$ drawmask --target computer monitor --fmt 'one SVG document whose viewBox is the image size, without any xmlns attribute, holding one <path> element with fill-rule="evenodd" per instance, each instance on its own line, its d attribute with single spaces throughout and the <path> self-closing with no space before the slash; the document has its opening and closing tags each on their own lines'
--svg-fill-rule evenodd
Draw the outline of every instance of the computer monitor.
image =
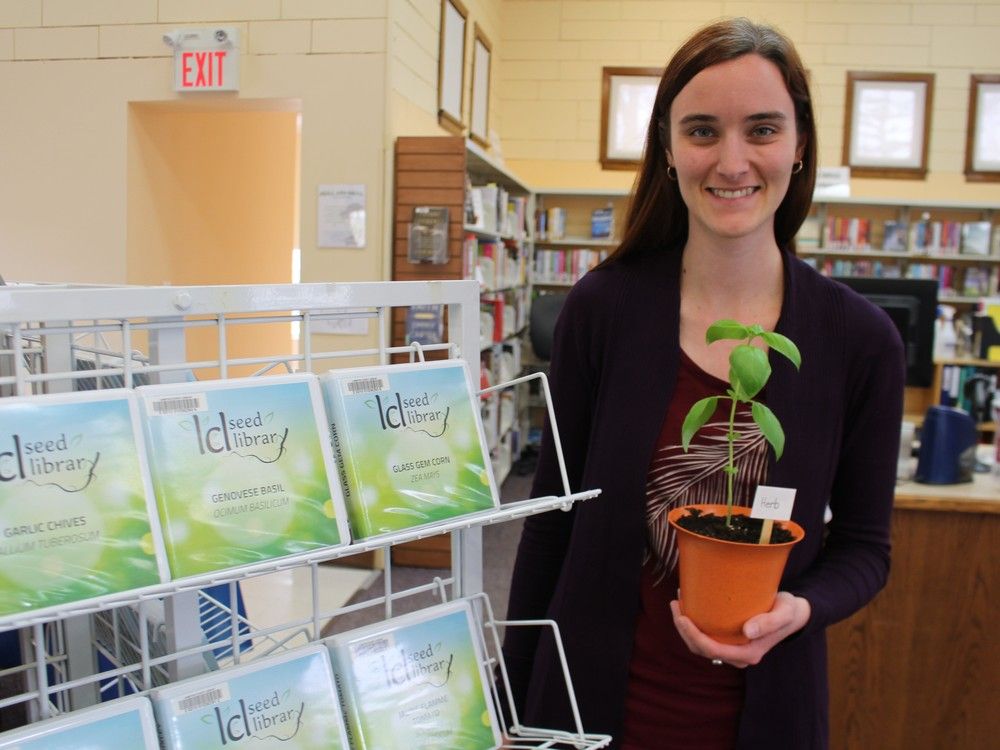
<svg viewBox="0 0 1000 750">
<path fill-rule="evenodd" d="M 933 379 L 933 354 L 935 323 L 937 315 L 938 281 L 930 279 L 881 278 L 838 277 L 834 279 L 853 289 L 885 311 L 897 327 L 904 343 L 906 355 L 906 386 L 931 387 Z"/>
</svg>

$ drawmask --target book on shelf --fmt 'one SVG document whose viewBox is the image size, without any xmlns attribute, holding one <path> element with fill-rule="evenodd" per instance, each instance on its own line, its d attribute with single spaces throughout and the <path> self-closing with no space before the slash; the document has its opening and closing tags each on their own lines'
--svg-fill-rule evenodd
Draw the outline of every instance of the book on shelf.
<svg viewBox="0 0 1000 750">
<path fill-rule="evenodd" d="M 493 339 L 496 323 L 494 306 L 491 304 L 485 304 L 481 299 L 480 303 L 479 322 L 479 337 L 481 349 L 487 347 L 493 343 Z"/>
<path fill-rule="evenodd" d="M 469 226 L 477 226 L 481 221 L 482 211 L 481 198 L 478 206 L 475 205 L 472 192 L 472 184 L 470 175 L 465 172 L 464 179 L 463 224 Z"/>
<path fill-rule="evenodd" d="M 831 249 L 854 250 L 865 250 L 871 248 L 871 222 L 868 218 L 831 216 L 827 220 L 823 244 L 825 248 Z"/>
<path fill-rule="evenodd" d="M 882 250 L 888 252 L 906 252 L 908 248 L 908 223 L 899 221 L 885 221 L 883 225 L 883 235 Z"/>
<path fill-rule="evenodd" d="M 536 210 L 535 217 L 535 236 L 536 240 L 543 241 L 548 240 L 548 214 L 544 209 Z"/>
<path fill-rule="evenodd" d="M 500 288 L 503 284 L 504 259 L 506 254 L 502 243 L 490 240 L 483 240 L 478 240 L 477 261 L 479 268 L 478 276 L 482 281 L 485 289 L 490 290 Z"/>
<path fill-rule="evenodd" d="M 819 218 L 814 216 L 807 216 L 804 220 L 795 238 L 797 245 L 805 249 L 813 249 L 819 247 L 823 232 L 821 223 Z"/>
<path fill-rule="evenodd" d="M 585 274 L 608 256 L 608 251 L 588 248 L 572 249 L 548 249 L 544 248 L 536 250 L 533 279 L 537 283 L 556 283 L 571 284 L 576 282 Z"/>
<path fill-rule="evenodd" d="M 469 184 L 466 189 L 466 223 L 469 227 L 485 230 L 486 226 L 485 209 L 483 195 L 480 188 L 474 187 Z"/>
<path fill-rule="evenodd" d="M 411 750 L 492 750 L 501 746 L 499 724 L 483 662 L 481 639 L 468 601 L 457 600 L 327 638 L 353 748 L 407 748 Z"/>
<path fill-rule="evenodd" d="M 962 295 L 969 297 L 979 297 L 996 295 L 998 286 L 998 277 L 1000 277 L 1000 270 L 996 266 L 989 268 L 968 267 L 963 269 L 962 282 Z"/>
<path fill-rule="evenodd" d="M 129 388 L 110 390 L 0 398 L 0 514 L 3 530 L 0 546 L 0 616 L 44 609 L 154 585 L 169 580 L 146 459 L 137 401 Z"/>
<path fill-rule="evenodd" d="M 509 196 L 507 206 L 507 220 L 504 230 L 504 234 L 518 239 L 522 239 L 528 235 L 528 199 L 524 196 Z"/>
<path fill-rule="evenodd" d="M 886 262 L 868 259 L 858 260 L 836 259 L 813 264 L 821 273 L 828 276 L 847 276 L 862 277 L 932 279 L 937 280 L 942 293 L 949 293 L 971 298 L 996 295 L 1000 284 L 1000 267 L 983 268 L 965 265 L 953 265 L 941 262 L 925 263 L 908 261 L 904 266 L 891 260 Z"/>
<path fill-rule="evenodd" d="M 546 224 L 547 226 L 547 239 L 551 241 L 555 241 L 563 239 L 566 234 L 566 209 L 559 207 L 553 207 L 546 210 L 547 216 Z"/>
<path fill-rule="evenodd" d="M 155 492 L 171 573 L 176 578 L 206 573 L 345 544 L 350 540 L 339 485 L 329 468 L 334 466 L 317 377 L 309 373 L 138 387 L 142 404 Z"/>
<path fill-rule="evenodd" d="M 1000 257 L 1000 225 L 995 225 L 992 230 L 990 251 L 990 255 L 994 257 Z"/>
<path fill-rule="evenodd" d="M 923 218 L 910 225 L 908 241 L 910 251 L 922 254 L 957 254 L 960 248 L 962 223 L 954 221 L 940 221 Z"/>
<path fill-rule="evenodd" d="M 498 343 L 504 339 L 504 322 L 505 308 L 503 295 L 499 294 L 481 298 L 480 303 L 481 312 L 487 314 L 491 329 L 481 332 L 481 340 L 485 338 L 489 343 Z M 481 322 L 485 322 L 487 318 L 481 316 Z"/>
<path fill-rule="evenodd" d="M 990 236 L 992 225 L 987 221 L 976 221 L 972 222 L 964 222 L 961 226 L 961 252 L 968 255 L 987 256 L 990 252 Z"/>
<path fill-rule="evenodd" d="M 354 538 L 364 539 L 495 508 L 498 504 L 497 490 L 489 464 L 484 432 L 465 363 L 459 359 L 334 370 L 321 378 L 330 419 L 334 454 Z"/>
<path fill-rule="evenodd" d="M 508 382 L 514 380 L 518 375 L 521 370 L 521 351 L 522 343 L 520 339 L 513 339 L 505 343 L 500 355 L 499 378 L 502 382 Z"/>
<path fill-rule="evenodd" d="M 593 209 L 591 213 L 591 237 L 609 239 L 614 235 L 614 214 L 612 206 L 607 206 L 609 207 Z"/>
<path fill-rule="evenodd" d="M 470 226 L 492 233 L 505 233 L 509 232 L 508 221 L 508 191 L 495 183 L 491 182 L 483 185 L 467 187 L 468 195 L 467 201 L 471 206 L 471 213 L 475 220 Z"/>
<path fill-rule="evenodd" d="M 150 702 L 145 696 L 130 696 L 73 711 L 0 734 L 0 750 L 159 750 L 156 727 Z"/>
<path fill-rule="evenodd" d="M 152 691 L 151 697 L 163 750 L 219 750 L 243 746 L 269 750 L 349 750 L 348 738 L 327 649 L 323 645 L 315 644 L 184 680 Z"/>
<path fill-rule="evenodd" d="M 467 233 L 464 237 L 462 247 L 462 271 L 463 279 L 473 279 L 478 281 L 481 286 L 485 286 L 485 281 L 478 263 L 478 237 L 472 233 Z"/>
</svg>

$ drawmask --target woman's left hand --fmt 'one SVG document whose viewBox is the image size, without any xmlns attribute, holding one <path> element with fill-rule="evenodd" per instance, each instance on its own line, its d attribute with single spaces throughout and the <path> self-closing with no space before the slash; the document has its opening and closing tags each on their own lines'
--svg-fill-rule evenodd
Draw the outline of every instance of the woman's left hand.
<svg viewBox="0 0 1000 750">
<path fill-rule="evenodd" d="M 744 645 L 733 645 L 720 643 L 699 630 L 690 619 L 680 613 L 679 603 L 676 599 L 670 603 L 674 622 L 683 640 L 691 651 L 710 660 L 720 660 L 727 664 L 741 668 L 757 664 L 779 642 L 800 629 L 808 622 L 812 610 L 807 600 L 783 591 L 778 593 L 774 605 L 770 611 L 750 618 L 743 626 L 743 631 L 750 642 Z"/>
</svg>

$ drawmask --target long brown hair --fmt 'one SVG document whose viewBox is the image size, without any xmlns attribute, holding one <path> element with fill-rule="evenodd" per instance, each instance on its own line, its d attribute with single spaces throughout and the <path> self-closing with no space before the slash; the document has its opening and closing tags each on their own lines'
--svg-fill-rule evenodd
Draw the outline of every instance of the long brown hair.
<svg viewBox="0 0 1000 750">
<path fill-rule="evenodd" d="M 809 212 L 816 175 L 817 148 L 815 123 L 806 72 L 791 41 L 775 29 L 754 23 L 744 17 L 714 23 L 697 32 L 676 52 L 667 65 L 658 88 L 646 136 L 646 145 L 627 210 L 623 240 L 610 256 L 609 261 L 640 253 L 681 249 L 687 240 L 688 214 L 676 181 L 667 178 L 665 152 L 670 146 L 669 115 L 673 100 L 694 76 L 706 68 L 750 54 L 756 54 L 774 63 L 781 73 L 794 105 L 797 130 L 804 142 L 803 169 L 793 176 L 790 186 L 775 215 L 774 229 L 777 246 L 795 252 L 794 237 Z"/>
</svg>

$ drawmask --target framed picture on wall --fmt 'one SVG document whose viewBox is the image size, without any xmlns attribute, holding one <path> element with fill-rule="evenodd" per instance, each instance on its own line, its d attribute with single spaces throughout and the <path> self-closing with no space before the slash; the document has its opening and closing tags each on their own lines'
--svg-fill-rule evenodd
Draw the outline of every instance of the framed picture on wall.
<svg viewBox="0 0 1000 750">
<path fill-rule="evenodd" d="M 603 169 L 633 170 L 637 168 L 645 143 L 646 132 L 651 114 L 659 81 L 663 71 L 658 68 L 627 67 L 603 67 L 602 72 L 601 136 L 600 151 L 600 161 Z"/>
<path fill-rule="evenodd" d="M 442 0 L 439 48 L 438 111 L 438 122 L 447 129 L 457 134 L 463 133 L 465 129 L 463 114 L 463 82 L 465 62 L 465 43 L 468 12 L 459 0 Z"/>
<path fill-rule="evenodd" d="M 934 74 L 875 72 L 847 72 L 847 79 L 843 150 L 843 163 L 850 167 L 852 176 L 915 179 L 926 178 L 934 79 Z"/>
<path fill-rule="evenodd" d="M 484 146 L 488 145 L 488 121 L 491 59 L 491 44 L 480 26 L 476 24 L 474 28 L 473 61 L 471 98 L 470 136 L 477 142 Z"/>
<path fill-rule="evenodd" d="M 966 179 L 970 181 L 1000 181 L 1000 75 L 974 75 L 970 79 L 969 111 L 968 115 L 965 171 Z"/>
</svg>

